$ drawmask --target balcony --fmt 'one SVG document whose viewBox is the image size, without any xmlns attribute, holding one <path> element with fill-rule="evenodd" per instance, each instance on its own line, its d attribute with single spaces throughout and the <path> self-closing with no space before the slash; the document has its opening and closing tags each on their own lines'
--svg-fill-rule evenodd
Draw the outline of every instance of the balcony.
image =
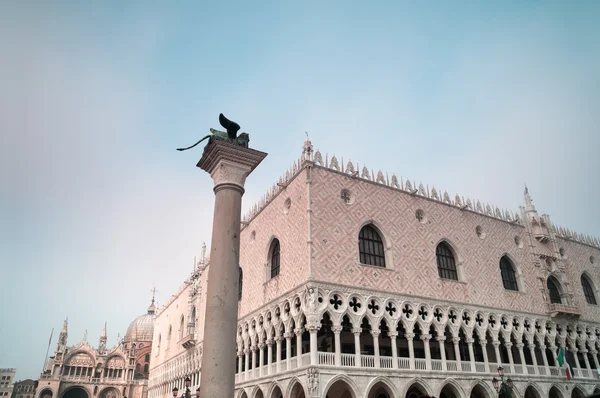
<svg viewBox="0 0 600 398">
<path fill-rule="evenodd" d="M 552 318 L 558 315 L 564 315 L 570 317 L 578 317 L 581 315 L 581 311 L 575 306 L 563 304 L 549 304 L 549 314 Z"/>
<path fill-rule="evenodd" d="M 183 338 L 180 342 L 185 349 L 190 349 L 196 346 L 197 341 L 196 341 L 193 333 L 191 334 L 189 334 Z"/>
</svg>

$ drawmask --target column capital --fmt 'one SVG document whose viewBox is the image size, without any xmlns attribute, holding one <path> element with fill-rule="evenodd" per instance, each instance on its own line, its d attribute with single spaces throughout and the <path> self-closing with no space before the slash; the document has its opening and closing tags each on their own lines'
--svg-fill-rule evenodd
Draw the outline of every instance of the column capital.
<svg viewBox="0 0 600 398">
<path fill-rule="evenodd" d="M 421 340 L 425 341 L 429 341 L 432 337 L 432 335 L 430 334 L 421 334 L 420 337 Z"/>
<path fill-rule="evenodd" d="M 441 342 L 446 340 L 446 336 L 444 335 L 437 335 L 435 339 L 437 340 L 435 341 Z"/>
<path fill-rule="evenodd" d="M 381 332 L 378 330 L 371 330 L 370 333 L 373 337 L 374 338 L 378 338 Z"/>
<path fill-rule="evenodd" d="M 410 340 L 414 339 L 415 335 L 414 333 L 405 333 L 405 335 L 404 335 L 407 340 Z"/>
<path fill-rule="evenodd" d="M 584 348 L 580 349 L 579 352 L 581 352 L 583 354 L 587 354 L 588 352 L 588 350 Z"/>
<path fill-rule="evenodd" d="M 460 341 L 461 340 L 460 337 L 452 337 L 452 340 L 454 344 L 458 344 Z"/>
<path fill-rule="evenodd" d="M 515 346 L 516 346 L 518 350 L 522 350 L 524 346 L 524 344 L 522 343 L 516 343 Z"/>
<path fill-rule="evenodd" d="M 261 162 L 268 155 L 263 152 L 214 139 L 211 140 L 204 149 L 202 157 L 197 164 L 198 167 L 210 174 L 213 179 L 215 191 L 221 185 L 231 185 L 236 186 L 243 191 L 246 178 Z"/>
<path fill-rule="evenodd" d="M 297 328 L 293 330 L 296 335 L 297 336 L 301 335 L 304 331 L 304 328 Z"/>
<path fill-rule="evenodd" d="M 531 350 L 535 350 L 535 343 L 530 343 L 529 345 L 528 343 L 528 348 Z"/>
<path fill-rule="evenodd" d="M 589 353 L 592 353 L 590 354 L 595 355 L 599 352 L 595 349 L 591 349 L 590 351 L 589 349 Z"/>
<path fill-rule="evenodd" d="M 276 336 L 274 339 L 276 343 L 277 341 L 277 343 L 281 342 L 284 338 L 283 336 L 278 336 L 280 335 Z"/>
<path fill-rule="evenodd" d="M 466 338 L 465 341 L 468 345 L 472 345 L 474 343 L 474 339 L 472 338 Z"/>
<path fill-rule="evenodd" d="M 335 334 L 340 334 L 343 328 L 340 326 L 333 326 L 332 328 L 331 326 L 331 331 Z"/>
<path fill-rule="evenodd" d="M 287 340 L 287 338 L 292 338 L 294 335 L 294 333 L 290 331 L 291 332 L 286 332 L 285 331 L 284 336 Z"/>
<path fill-rule="evenodd" d="M 549 346 L 551 350 L 554 350 L 552 351 L 556 350 L 557 346 L 553 344 L 549 344 L 551 345 Z"/>
<path fill-rule="evenodd" d="M 396 339 L 398 335 L 398 331 L 396 330 L 392 330 L 394 331 L 389 331 L 388 334 L 391 339 Z"/>
<path fill-rule="evenodd" d="M 258 345 L 258 349 L 262 349 L 261 350 L 265 347 L 265 344 L 263 343 L 259 343 Z"/>
<path fill-rule="evenodd" d="M 362 328 L 353 328 L 352 331 L 353 334 L 358 335 L 356 334 L 360 335 L 362 332 Z"/>
<path fill-rule="evenodd" d="M 274 340 L 273 339 L 269 339 L 266 341 L 266 345 L 268 346 L 272 346 L 274 344 Z"/>
<path fill-rule="evenodd" d="M 543 351 L 546 349 L 546 346 L 542 344 L 540 345 L 539 346 L 540 350 Z"/>
<path fill-rule="evenodd" d="M 481 347 L 485 347 L 487 344 L 487 340 L 479 340 L 479 344 Z"/>
<path fill-rule="evenodd" d="M 249 354 L 250 353 L 250 349 L 247 348 L 243 350 L 244 355 L 245 354 Z"/>
<path fill-rule="evenodd" d="M 311 333 L 317 333 L 320 328 L 321 328 L 321 324 L 320 323 L 316 324 L 317 323 L 313 324 L 308 324 L 306 328 Z"/>
<path fill-rule="evenodd" d="M 510 349 L 512 346 L 513 345 L 512 342 L 505 342 L 504 344 L 507 349 Z"/>
<path fill-rule="evenodd" d="M 253 345 L 251 348 L 252 351 L 254 352 L 258 351 L 259 348 L 258 345 Z"/>
</svg>

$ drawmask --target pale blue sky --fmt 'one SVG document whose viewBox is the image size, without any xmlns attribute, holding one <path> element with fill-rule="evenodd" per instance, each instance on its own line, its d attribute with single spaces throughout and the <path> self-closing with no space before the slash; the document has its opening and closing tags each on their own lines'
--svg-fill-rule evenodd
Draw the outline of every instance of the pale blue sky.
<svg viewBox="0 0 600 398">
<path fill-rule="evenodd" d="M 599 177 L 600 75 L 600 1 L 521 1 L 223 2 L 141 2 L 2 2 L 0 9 L 0 251 L 1 280 L 0 367 L 17 367 L 17 379 L 39 377 L 51 328 L 55 328 L 51 354 L 64 317 L 70 316 L 70 345 L 80 341 L 86 328 L 91 342 L 96 344 L 104 322 L 108 320 L 109 346 L 149 304 L 151 284 L 156 280 L 162 304 L 184 279 L 204 241 L 210 243 L 213 197 L 211 178 L 195 167 L 202 149 L 180 153 L 174 148 L 190 145 L 218 124 L 219 111 L 238 122 L 251 136 L 251 146 L 270 154 L 248 180 L 243 209 L 250 207 L 299 155 L 306 130 L 315 146 L 330 154 L 444 189 L 516 211 L 522 203 L 523 184 L 527 182 L 536 205 L 556 223 L 600 237 Z"/>
</svg>

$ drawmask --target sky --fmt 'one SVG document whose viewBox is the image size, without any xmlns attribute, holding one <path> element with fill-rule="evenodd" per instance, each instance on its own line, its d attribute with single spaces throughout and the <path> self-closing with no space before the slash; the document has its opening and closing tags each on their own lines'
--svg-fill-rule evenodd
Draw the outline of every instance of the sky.
<svg viewBox="0 0 600 398">
<path fill-rule="evenodd" d="M 526 182 L 539 212 L 549 214 L 553 223 L 600 237 L 600 155 L 600 1 L 388 1 L 366 2 L 331 1 L 177 2 L 34 2 L 6 0 L 0 6 L 0 189 L 0 367 L 17 367 L 17 379 L 39 377 L 52 329 L 51 356 L 64 318 L 69 317 L 69 345 L 77 344 L 88 329 L 88 341 L 96 346 L 105 320 L 108 325 L 108 346 L 112 346 L 134 318 L 145 313 L 151 299 L 150 287 L 156 282 L 158 304 L 165 302 L 189 274 L 204 242 L 210 246 L 214 197 L 210 176 L 195 167 L 202 148 L 178 153 L 175 148 L 190 145 L 218 126 L 218 114 L 222 112 L 250 134 L 250 146 L 270 154 L 247 180 L 242 209 L 248 210 L 300 155 L 306 131 L 315 147 L 326 153 L 443 189 L 515 211 L 523 204 L 523 187 Z"/>
</svg>

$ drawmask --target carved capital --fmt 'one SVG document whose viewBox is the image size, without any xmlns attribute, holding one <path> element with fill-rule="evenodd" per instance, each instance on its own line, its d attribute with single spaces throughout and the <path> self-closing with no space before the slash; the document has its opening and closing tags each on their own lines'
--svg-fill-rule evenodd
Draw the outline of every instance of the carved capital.
<svg viewBox="0 0 600 398">
<path fill-rule="evenodd" d="M 296 336 L 301 336 L 304 331 L 304 328 L 297 328 L 295 329 L 294 330 L 294 334 L 295 332 Z"/>
<path fill-rule="evenodd" d="M 435 339 L 437 340 L 435 341 L 441 342 L 445 342 L 446 338 L 446 336 L 442 335 L 437 335 Z"/>
<path fill-rule="evenodd" d="M 540 345 L 539 347 L 541 351 L 544 351 L 546 348 L 546 346 L 544 345 Z M 535 345 L 534 346 L 535 348 Z"/>
<path fill-rule="evenodd" d="M 460 341 L 461 340 L 460 337 L 452 337 L 452 340 L 454 344 L 458 344 Z"/>
<path fill-rule="evenodd" d="M 340 326 L 333 326 L 332 328 L 331 326 L 331 331 L 335 334 L 340 334 L 343 328 Z"/>
<path fill-rule="evenodd" d="M 356 335 L 360 335 L 362 332 L 362 328 L 353 328 L 352 331 L 353 334 Z"/>
<path fill-rule="evenodd" d="M 514 345 L 518 348 L 517 349 L 521 351 L 523 349 L 524 345 L 523 343 L 517 343 Z"/>
<path fill-rule="evenodd" d="M 309 332 L 314 333 L 319 332 L 317 331 L 321 328 L 321 324 L 319 323 L 310 323 L 312 324 L 307 324 L 307 328 Z"/>
<path fill-rule="evenodd" d="M 505 342 L 504 344 L 507 349 L 510 349 L 512 346 L 513 345 L 512 342 Z"/>
<path fill-rule="evenodd" d="M 257 345 L 253 345 L 251 348 L 252 352 L 254 352 L 258 351 L 259 347 Z"/>
<path fill-rule="evenodd" d="M 274 342 L 280 343 L 283 339 L 283 337 L 281 336 L 276 336 L 274 340 L 276 341 Z"/>
<path fill-rule="evenodd" d="M 429 341 L 432 337 L 432 335 L 430 334 L 421 334 L 420 337 L 421 340 L 424 341 Z"/>
<path fill-rule="evenodd" d="M 266 341 L 266 345 L 268 346 L 272 346 L 274 342 L 274 340 L 273 339 L 269 339 Z"/>
<path fill-rule="evenodd" d="M 391 339 L 396 339 L 398 335 L 398 332 L 395 330 L 391 331 L 389 331 L 388 334 Z"/>
<path fill-rule="evenodd" d="M 501 344 L 502 343 L 498 340 L 494 340 L 493 342 L 492 340 L 492 345 L 496 348 L 498 348 Z"/>
<path fill-rule="evenodd" d="M 246 355 L 250 353 L 250 349 L 247 348 L 243 350 L 243 353 Z"/>
<path fill-rule="evenodd" d="M 415 335 L 414 333 L 405 333 L 405 337 L 407 340 L 411 340 L 414 339 Z"/>
<path fill-rule="evenodd" d="M 284 336 L 286 339 L 294 337 L 294 333 L 292 332 L 286 332 L 285 331 Z"/>
<path fill-rule="evenodd" d="M 584 355 L 588 353 L 588 350 L 584 348 L 580 349 L 582 350 L 578 350 L 583 354 L 584 354 Z"/>
<path fill-rule="evenodd" d="M 259 345 L 258 343 L 258 349 L 262 350 L 265 346 L 265 345 L 264 343 L 260 343 Z"/>
<path fill-rule="evenodd" d="M 222 185 L 231 185 L 236 186 L 243 191 L 246 178 L 252 171 L 267 155 L 266 153 L 228 143 L 223 141 L 214 140 L 205 147 L 204 152 L 197 166 L 210 174 L 214 181 L 214 188 L 216 189 Z"/>
<path fill-rule="evenodd" d="M 474 343 L 474 339 L 472 338 L 466 338 L 465 341 L 468 345 L 472 345 Z"/>
<path fill-rule="evenodd" d="M 381 332 L 378 330 L 371 330 L 370 333 L 373 337 L 374 338 L 378 338 Z"/>
</svg>

